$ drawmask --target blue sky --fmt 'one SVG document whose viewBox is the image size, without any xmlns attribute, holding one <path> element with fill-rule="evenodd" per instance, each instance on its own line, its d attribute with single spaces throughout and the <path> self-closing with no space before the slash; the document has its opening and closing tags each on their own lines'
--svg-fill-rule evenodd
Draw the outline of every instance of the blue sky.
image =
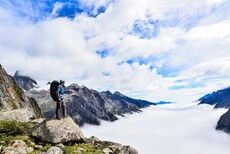
<svg viewBox="0 0 230 154">
<path fill-rule="evenodd" d="M 0 62 L 9 74 L 13 74 L 17 70 L 42 82 L 63 78 L 69 83 L 75 82 L 81 85 L 85 85 L 92 89 L 101 90 L 119 91 L 132 97 L 156 101 L 164 100 L 169 101 L 195 100 L 207 93 L 229 86 L 230 76 L 230 29 L 230 2 L 226 0 L 206 0 L 202 1 L 180 0 L 125 0 L 102 0 L 98 1 L 90 0 L 40 0 L 36 1 L 28 0 L 1 0 L 0 5 L 0 49 L 1 53 Z"/>
</svg>

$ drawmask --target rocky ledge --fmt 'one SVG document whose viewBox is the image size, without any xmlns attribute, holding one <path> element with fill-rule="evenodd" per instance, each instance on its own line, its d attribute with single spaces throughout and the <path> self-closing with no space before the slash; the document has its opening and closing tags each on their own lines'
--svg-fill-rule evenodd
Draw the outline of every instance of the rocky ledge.
<svg viewBox="0 0 230 154">
<path fill-rule="evenodd" d="M 108 141 L 102 141 L 96 137 L 93 136 L 89 138 L 84 137 L 84 136 L 80 129 L 70 117 L 68 117 L 61 120 L 51 119 L 46 119 L 40 123 L 33 126 L 26 124 L 26 126 L 30 126 L 25 133 L 21 133 L 24 131 L 19 130 L 19 128 L 26 123 L 17 124 L 16 123 L 14 127 L 12 122 L 7 126 L 3 123 L 7 123 L 7 121 L 0 121 L 1 125 L 0 126 L 0 153 L 5 154 L 58 154 L 138 154 L 138 151 L 132 147 Z M 7 129 L 3 128 L 4 124 Z"/>
</svg>

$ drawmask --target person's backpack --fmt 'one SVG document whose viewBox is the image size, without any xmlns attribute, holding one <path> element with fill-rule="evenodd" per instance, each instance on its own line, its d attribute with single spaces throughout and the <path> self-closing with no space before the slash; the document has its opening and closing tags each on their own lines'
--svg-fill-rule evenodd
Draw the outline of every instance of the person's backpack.
<svg viewBox="0 0 230 154">
<path fill-rule="evenodd" d="M 53 81 L 50 86 L 50 94 L 52 98 L 54 101 L 58 101 L 59 99 L 58 88 L 60 83 L 57 81 Z"/>
</svg>

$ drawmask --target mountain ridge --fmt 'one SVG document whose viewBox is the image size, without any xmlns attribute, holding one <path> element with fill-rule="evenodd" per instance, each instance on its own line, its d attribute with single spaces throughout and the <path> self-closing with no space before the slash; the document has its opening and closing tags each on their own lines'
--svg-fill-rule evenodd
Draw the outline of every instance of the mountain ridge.
<svg viewBox="0 0 230 154">
<path fill-rule="evenodd" d="M 230 108 L 230 87 L 228 87 L 226 88 L 212 92 L 212 93 L 204 95 L 204 96 L 198 99 L 199 102 L 200 100 L 199 104 L 207 104 L 214 105 L 214 108 Z"/>
<path fill-rule="evenodd" d="M 95 90 L 87 88 L 86 86 L 79 86 L 76 82 L 66 87 L 65 93 L 64 95 L 68 114 L 74 119 L 76 123 L 82 126 L 86 123 L 92 124 L 99 125 L 101 120 L 114 121 L 118 119 L 116 115 L 120 115 L 122 116 L 126 113 L 141 112 L 141 108 L 147 107 L 151 105 L 155 105 L 155 103 L 150 102 L 143 100 L 138 99 L 134 99 L 124 95 L 119 92 L 112 93 L 109 91 L 105 91 L 99 92 Z M 45 117 L 50 118 L 54 117 L 54 112 L 56 105 L 54 101 L 50 97 L 49 91 L 47 90 L 35 91 L 37 90 L 31 90 L 27 92 L 27 95 L 36 99 L 40 106 L 42 110 Z"/>
</svg>

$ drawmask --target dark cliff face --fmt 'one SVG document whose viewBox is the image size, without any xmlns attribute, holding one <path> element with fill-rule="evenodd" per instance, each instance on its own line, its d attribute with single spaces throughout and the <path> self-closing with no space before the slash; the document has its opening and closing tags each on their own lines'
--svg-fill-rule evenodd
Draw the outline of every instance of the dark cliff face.
<svg viewBox="0 0 230 154">
<path fill-rule="evenodd" d="M 13 78 L 14 78 L 14 79 L 19 86 L 23 89 L 27 91 L 32 89 L 38 86 L 36 81 L 31 78 L 27 76 L 20 75 L 18 71 L 16 71 L 16 72 Z"/>
<path fill-rule="evenodd" d="M 207 104 L 214 105 L 214 108 L 230 108 L 230 91 L 230 87 L 228 88 L 227 88 L 213 92 L 204 96 L 199 99 L 200 103 L 198 104 Z M 226 112 L 226 113 L 222 115 L 217 123 L 216 128 L 217 130 L 221 130 L 225 132 L 230 134 L 230 109 Z"/>
<path fill-rule="evenodd" d="M 122 115 L 125 113 L 140 112 L 140 109 L 152 105 L 156 104 L 146 101 L 140 100 L 130 98 L 118 92 L 112 93 L 108 91 L 102 92 L 98 92 L 95 90 L 89 89 L 84 86 L 79 86 L 76 84 L 72 84 L 66 88 L 65 95 L 65 100 L 68 114 L 74 119 L 77 124 L 82 125 L 86 123 L 92 124 L 99 125 L 101 119 L 108 121 L 114 121 L 118 119 L 115 115 Z M 54 117 L 54 110 L 56 105 L 51 99 L 48 91 L 31 91 L 27 93 L 36 99 L 41 107 L 45 117 Z M 41 97 L 42 94 L 45 97 Z"/>
<path fill-rule="evenodd" d="M 198 104 L 206 104 L 215 105 L 214 108 L 230 108 L 230 87 L 225 89 L 219 90 L 210 94 L 208 94 L 199 99 L 200 103 Z"/>
<path fill-rule="evenodd" d="M 217 124 L 216 128 L 217 130 L 221 130 L 225 132 L 230 134 L 230 108 L 226 113 L 221 116 Z"/>
<path fill-rule="evenodd" d="M 6 72 L 0 64 L 0 111 L 8 111 L 16 109 L 26 108 L 30 108 L 34 113 L 35 118 L 36 117 L 42 117 L 40 109 L 36 101 L 32 98 L 27 97 L 24 93 L 24 92 L 17 84 L 11 76 L 6 73 Z"/>
</svg>

